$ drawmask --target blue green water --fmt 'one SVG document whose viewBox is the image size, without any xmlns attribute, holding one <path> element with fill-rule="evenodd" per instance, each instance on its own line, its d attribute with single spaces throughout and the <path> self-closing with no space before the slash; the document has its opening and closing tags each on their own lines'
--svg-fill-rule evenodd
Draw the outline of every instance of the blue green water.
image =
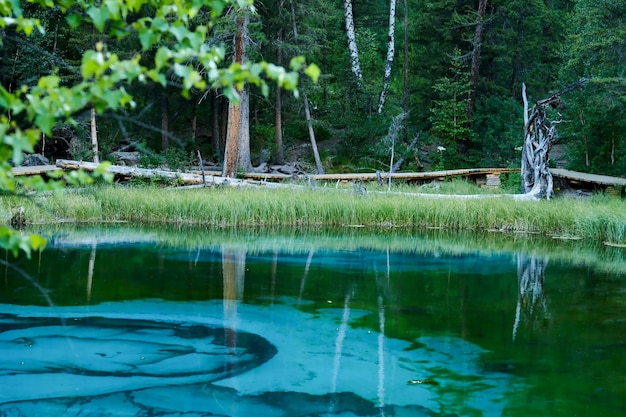
<svg viewBox="0 0 626 417">
<path fill-rule="evenodd" d="M 48 249 L 29 260 L 5 255 L 0 289 L 0 416 L 136 415 L 141 416 L 529 416 L 622 416 L 626 414 L 626 250 L 583 242 L 557 241 L 529 236 L 465 235 L 387 231 L 379 234 L 364 229 L 301 231 L 159 229 L 113 227 L 43 230 L 49 237 Z"/>
</svg>

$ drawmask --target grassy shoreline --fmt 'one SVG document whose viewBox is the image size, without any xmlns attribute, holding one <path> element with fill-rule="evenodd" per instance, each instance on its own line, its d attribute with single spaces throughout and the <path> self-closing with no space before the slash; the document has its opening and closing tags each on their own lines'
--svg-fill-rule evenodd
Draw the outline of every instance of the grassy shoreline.
<svg viewBox="0 0 626 417">
<path fill-rule="evenodd" d="M 516 201 L 506 198 L 466 199 L 451 198 L 432 198 L 399 194 L 371 193 L 360 195 L 350 191 L 325 188 L 291 188 L 277 189 L 221 187 L 217 188 L 191 189 L 160 188 L 155 186 L 137 186 L 123 187 L 106 185 L 86 189 L 81 192 L 62 192 L 25 198 L 7 197 L 0 199 L 0 211 L 5 215 L 0 220 L 7 223 L 18 207 L 24 206 L 26 218 L 32 223 L 124 221 L 138 223 L 173 223 L 177 224 L 225 227 L 259 226 L 268 227 L 310 226 L 396 228 L 435 228 L 449 230 L 522 232 L 567 238 L 579 238 L 619 244 L 626 244 L 626 200 L 617 197 L 598 195 L 583 199 L 558 198 L 548 201 Z"/>
</svg>

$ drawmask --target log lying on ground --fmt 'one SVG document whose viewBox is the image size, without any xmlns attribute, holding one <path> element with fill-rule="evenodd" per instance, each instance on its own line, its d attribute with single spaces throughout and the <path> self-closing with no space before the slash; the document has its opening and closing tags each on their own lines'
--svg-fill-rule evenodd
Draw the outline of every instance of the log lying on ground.
<svg viewBox="0 0 626 417">
<path fill-rule="evenodd" d="M 162 178 L 173 181 L 178 181 L 190 187 L 199 187 L 203 186 L 202 175 L 169 171 L 156 169 L 147 169 L 132 167 L 112 165 L 108 168 L 108 172 L 120 177 L 128 179 L 133 177 L 148 178 Z M 511 198 L 515 200 L 537 200 L 537 195 L 532 193 L 522 194 L 486 194 L 464 195 L 436 194 L 399 192 L 381 192 L 373 191 L 372 194 L 398 195 L 415 197 L 434 198 L 467 199 L 496 198 Z M 273 188 L 293 188 L 298 186 L 291 184 L 285 184 L 262 181 L 235 179 L 212 175 L 206 175 L 206 186 L 218 186 L 222 185 L 241 186 L 263 186 Z M 57 160 L 57 167 L 68 170 L 75 169 L 81 169 L 87 171 L 93 171 L 97 168 L 98 164 L 90 162 L 67 160 Z M 363 192 L 358 194 L 366 194 L 368 193 L 363 187 Z M 350 190 L 343 189 L 338 191 L 345 192 Z"/>
<path fill-rule="evenodd" d="M 202 175 L 163 170 L 159 169 L 149 169 L 125 166 L 112 165 L 106 170 L 119 178 L 129 179 L 132 178 L 160 178 L 172 181 L 176 181 L 187 185 L 210 186 L 230 185 L 235 186 L 261 185 L 271 187 L 279 187 L 283 186 L 282 184 L 259 181 L 244 180 L 211 175 L 206 175 L 204 184 Z M 100 165 L 92 162 L 68 160 L 61 159 L 56 162 L 57 167 L 67 170 L 76 170 L 81 169 L 85 171 L 93 171 Z"/>
</svg>

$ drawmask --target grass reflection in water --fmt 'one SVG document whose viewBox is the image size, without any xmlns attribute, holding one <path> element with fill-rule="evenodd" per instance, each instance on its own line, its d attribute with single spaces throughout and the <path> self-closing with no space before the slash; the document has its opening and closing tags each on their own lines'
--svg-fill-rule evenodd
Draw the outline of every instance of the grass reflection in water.
<svg viewBox="0 0 626 417">
<path fill-rule="evenodd" d="M 47 340 L 40 326 L 22 324 L 61 316 L 67 320 L 61 344 L 76 340 L 70 329 L 79 328 L 83 337 L 92 330 L 74 324 L 74 320 L 141 324 L 137 333 L 113 324 L 91 334 L 93 345 L 76 343 L 73 349 L 58 349 L 39 372 L 15 363 L 4 365 L 3 386 L 23 388 L 4 391 L 0 411 L 18 410 L 30 416 L 43 407 L 69 410 L 62 416 L 103 406 L 121 412 L 158 410 L 163 416 L 185 411 L 217 415 L 447 415 L 581 415 L 593 409 L 595 415 L 623 415 L 626 389 L 623 378 L 624 312 L 623 255 L 611 248 L 593 248 L 581 242 L 549 242 L 535 237 L 415 235 L 390 232 L 379 236 L 366 230 L 272 233 L 252 230 L 190 231 L 111 228 L 55 232 L 48 249 L 38 258 L 18 261 L 19 266 L 48 291 L 56 306 L 49 307 L 40 293 L 9 268 L 5 270 L 4 290 L 0 294 L 4 324 L 1 335 L 5 361 L 27 357 L 7 354 L 34 336 Z M 204 369 L 204 376 L 192 371 L 167 374 L 166 389 L 141 372 L 146 345 L 137 349 L 134 334 L 153 341 L 159 355 L 181 357 L 171 362 L 173 369 Z M 197 327 L 218 328 L 223 345 L 214 337 L 203 339 L 202 346 L 216 346 L 225 374 L 208 378 L 210 366 L 198 358 L 198 344 L 175 329 Z M 114 366 L 137 370 L 123 387 L 115 387 L 112 379 L 79 370 L 89 369 L 119 350 L 119 358 L 140 355 L 137 364 L 125 361 Z M 231 358 L 245 358 L 233 348 L 245 349 L 263 360 L 235 376 Z M 267 341 L 277 355 L 261 354 L 265 350 L 246 333 Z M 62 382 L 52 379 L 53 369 L 66 369 Z M 179 339 L 165 345 L 162 329 Z M 94 381 L 80 381 L 80 393 L 75 388 L 76 374 Z M 104 343 L 113 333 L 125 343 Z M 34 386 L 58 389 L 51 393 Z"/>
</svg>

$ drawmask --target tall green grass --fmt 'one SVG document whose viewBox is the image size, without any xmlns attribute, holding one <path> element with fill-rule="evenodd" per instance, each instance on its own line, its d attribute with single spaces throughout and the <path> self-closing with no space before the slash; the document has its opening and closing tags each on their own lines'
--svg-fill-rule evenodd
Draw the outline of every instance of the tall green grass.
<svg viewBox="0 0 626 417">
<path fill-rule="evenodd" d="M 92 188 L 80 193 L 59 193 L 24 199 L 0 198 L 0 207 L 7 223 L 11 213 L 20 205 L 25 206 L 27 218 L 33 222 L 52 222 L 63 220 L 82 222 L 123 221 L 145 223 L 168 223 L 215 226 L 352 226 L 418 228 L 436 228 L 454 230 L 525 232 L 573 238 L 577 237 L 626 244 L 626 201 L 617 197 L 599 195 L 586 199 L 556 198 L 549 201 L 515 201 L 506 197 L 478 199 L 436 198 L 398 194 L 372 193 L 358 195 L 348 190 L 337 190 L 333 188 L 286 188 L 276 189 L 223 187 L 185 190 L 150 186 L 132 187 L 102 186 Z"/>
</svg>

